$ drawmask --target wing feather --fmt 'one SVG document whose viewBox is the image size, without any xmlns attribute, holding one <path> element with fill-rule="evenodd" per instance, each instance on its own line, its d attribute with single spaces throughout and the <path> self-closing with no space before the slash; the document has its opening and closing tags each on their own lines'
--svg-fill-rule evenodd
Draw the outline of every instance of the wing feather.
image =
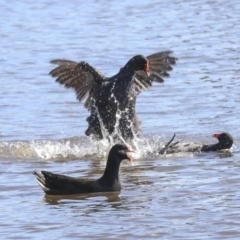
<svg viewBox="0 0 240 240">
<path fill-rule="evenodd" d="M 63 59 L 58 59 L 50 61 L 51 63 L 59 65 L 49 73 L 51 76 L 56 78 L 56 82 L 58 82 L 63 85 L 67 88 L 73 88 L 79 101 L 85 101 L 85 107 L 90 110 L 93 103 L 93 98 L 92 94 L 100 89 L 102 83 L 106 80 L 105 76 L 98 71 L 86 62 L 82 62 L 76 63 L 76 62 Z"/>
</svg>

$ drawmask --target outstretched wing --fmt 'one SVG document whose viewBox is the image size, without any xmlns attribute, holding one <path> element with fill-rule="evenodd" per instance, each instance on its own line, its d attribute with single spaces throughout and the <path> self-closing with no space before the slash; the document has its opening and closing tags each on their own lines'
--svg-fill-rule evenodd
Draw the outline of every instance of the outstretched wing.
<svg viewBox="0 0 240 240">
<path fill-rule="evenodd" d="M 52 59 L 51 63 L 59 65 L 49 73 L 52 77 L 56 77 L 56 81 L 63 85 L 67 88 L 72 88 L 75 90 L 78 100 L 81 101 L 85 100 L 84 106 L 88 109 L 90 109 L 92 105 L 92 95 L 96 91 L 98 91 L 105 79 L 104 75 L 102 74 L 86 62 L 82 62 L 78 63 L 72 61 L 61 59 L 53 60 Z"/>
<path fill-rule="evenodd" d="M 134 82 L 132 90 L 136 95 L 145 90 L 151 86 L 153 81 L 160 82 L 160 83 L 164 81 L 162 77 L 166 77 L 169 76 L 168 71 L 172 70 L 172 66 L 170 66 L 175 64 L 177 60 L 178 59 L 169 55 L 173 52 L 169 51 L 164 51 L 147 56 L 148 61 L 149 59 L 150 76 L 147 76 L 146 72 L 142 71 L 138 71 L 134 76 Z"/>
<path fill-rule="evenodd" d="M 169 76 L 168 71 L 172 70 L 171 64 L 172 65 L 176 64 L 177 58 L 171 56 L 169 55 L 173 52 L 169 51 L 165 51 L 165 52 L 156 53 L 149 56 L 147 56 L 147 58 L 149 61 L 150 70 L 151 74 L 149 78 L 147 79 L 150 81 L 162 82 L 164 81 L 162 77 L 166 77 Z"/>
</svg>

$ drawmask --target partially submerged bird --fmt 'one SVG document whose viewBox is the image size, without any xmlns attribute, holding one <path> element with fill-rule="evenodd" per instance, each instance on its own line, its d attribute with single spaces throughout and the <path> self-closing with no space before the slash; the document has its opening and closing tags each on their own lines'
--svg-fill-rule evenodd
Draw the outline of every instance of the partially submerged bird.
<svg viewBox="0 0 240 240">
<path fill-rule="evenodd" d="M 153 54 L 147 57 L 140 55 L 135 56 L 128 61 L 125 66 L 121 68 L 117 74 L 111 77 L 106 77 L 86 62 L 81 62 L 77 63 L 72 61 L 59 59 L 50 61 L 51 63 L 59 65 L 49 73 L 52 77 L 56 77 L 56 81 L 68 88 L 73 88 L 75 91 L 79 101 L 85 100 L 84 106 L 90 111 L 90 115 L 87 119 L 88 127 L 85 133 L 88 136 L 92 134 L 101 139 L 110 135 L 114 137 L 123 138 L 124 140 L 131 139 L 139 132 L 139 121 L 135 111 L 136 98 L 138 94 L 151 86 L 153 81 L 160 82 L 164 82 L 162 77 L 170 75 L 166 72 L 172 69 L 171 65 L 176 63 L 176 58 L 170 56 L 171 51 L 166 51 Z"/>
<path fill-rule="evenodd" d="M 120 144 L 115 144 L 111 149 L 109 153 L 106 167 L 103 176 L 97 180 L 93 180 L 77 178 L 72 177 L 53 173 L 45 171 L 34 171 L 34 174 L 38 183 L 46 194 L 53 195 L 68 195 L 84 193 L 105 192 L 112 192 L 121 190 L 121 186 L 119 178 L 119 170 L 120 164 L 122 160 L 126 159 L 132 163 L 132 158 L 128 154 L 133 151 L 124 145 Z"/>
<path fill-rule="evenodd" d="M 171 153 L 186 152 L 205 152 L 218 151 L 231 148 L 233 144 L 233 138 L 230 133 L 224 132 L 220 134 L 213 134 L 212 137 L 216 138 L 219 142 L 215 144 L 208 144 L 194 143 L 196 142 L 189 143 L 173 142 L 173 140 L 175 136 L 175 133 L 172 139 L 167 143 L 165 147 L 158 150 L 159 154 Z"/>
</svg>

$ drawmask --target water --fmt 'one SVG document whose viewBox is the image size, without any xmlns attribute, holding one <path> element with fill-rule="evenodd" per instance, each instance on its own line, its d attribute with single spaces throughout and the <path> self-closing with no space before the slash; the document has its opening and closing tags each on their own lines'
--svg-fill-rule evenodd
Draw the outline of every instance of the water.
<svg viewBox="0 0 240 240">
<path fill-rule="evenodd" d="M 83 4 L 78 1 L 67 1 L 63 2 L 42 0 L 18 2 L 0 1 L 1 11 L 0 23 L 1 29 L 0 68 L 1 72 L 0 103 L 0 176 L 1 180 L 0 193 L 1 204 L 0 211 L 0 236 L 4 239 L 183 239 L 239 239 L 240 235 L 239 149 L 240 75 L 240 43 L 240 6 L 237 1 L 198 1 L 129 1 L 89 1 Z M 119 193 L 96 194 L 59 198 L 45 197 L 31 173 L 35 170 L 45 170 L 75 176 L 97 178 L 101 175 L 105 167 L 107 153 L 110 147 L 106 141 L 98 142 L 83 135 L 88 125 L 85 119 L 89 114 L 83 106 L 77 102 L 73 91 L 57 84 L 47 73 L 54 67 L 48 61 L 57 58 L 64 58 L 78 61 L 85 60 L 108 76 L 115 74 L 134 54 L 148 55 L 163 50 L 173 50 L 179 62 L 163 84 L 156 84 L 148 91 L 140 94 L 137 100 L 137 112 L 142 122 L 142 137 L 134 144 L 141 156 L 131 165 L 125 161 L 121 166 L 120 175 L 123 190 Z M 146 157 L 143 153 L 157 144 L 165 144 L 176 132 L 178 140 L 214 143 L 211 134 L 228 131 L 233 135 L 235 144 L 230 154 L 222 153 L 197 154 L 183 153 L 175 155 Z"/>
</svg>

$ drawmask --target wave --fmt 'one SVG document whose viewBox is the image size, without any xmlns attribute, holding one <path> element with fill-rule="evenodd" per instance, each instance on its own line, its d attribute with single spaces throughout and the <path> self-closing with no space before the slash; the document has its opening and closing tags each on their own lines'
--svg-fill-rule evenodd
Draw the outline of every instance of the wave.
<svg viewBox="0 0 240 240">
<path fill-rule="evenodd" d="M 96 140 L 90 137 L 83 137 L 74 137 L 56 140 L 44 140 L 20 141 L 0 142 L 0 155 L 1 159 L 11 159 L 15 158 L 19 159 L 36 160 L 43 159 L 47 160 L 52 159 L 60 160 L 67 159 L 98 158 L 103 159 L 108 153 L 113 144 L 117 143 L 106 139 L 102 140 Z M 136 138 L 130 143 L 127 144 L 132 148 L 138 153 L 135 157 L 146 155 L 148 152 L 152 152 L 164 143 L 160 140 L 161 136 L 155 136 L 150 139 L 146 138 Z"/>
<path fill-rule="evenodd" d="M 110 141 L 106 139 L 101 140 L 97 140 L 93 138 L 84 136 L 82 137 L 74 137 L 62 139 L 54 140 L 11 141 L 9 142 L 0 142 L 0 156 L 1 160 L 16 159 L 31 160 L 35 161 L 40 160 L 54 160 L 59 161 L 69 159 L 69 160 L 80 159 L 102 159 L 106 157 L 110 149 L 116 142 Z M 168 141 L 169 141 L 171 137 L 163 135 L 157 135 L 151 136 L 138 138 L 136 137 L 132 142 L 127 144 L 136 151 L 134 158 L 145 157 L 157 156 L 163 158 L 168 158 L 174 156 L 181 157 L 187 155 L 189 156 L 190 153 L 185 153 L 171 154 L 163 155 L 159 156 L 158 151 L 159 148 L 163 148 Z M 235 144 L 232 149 L 237 149 Z"/>
</svg>

